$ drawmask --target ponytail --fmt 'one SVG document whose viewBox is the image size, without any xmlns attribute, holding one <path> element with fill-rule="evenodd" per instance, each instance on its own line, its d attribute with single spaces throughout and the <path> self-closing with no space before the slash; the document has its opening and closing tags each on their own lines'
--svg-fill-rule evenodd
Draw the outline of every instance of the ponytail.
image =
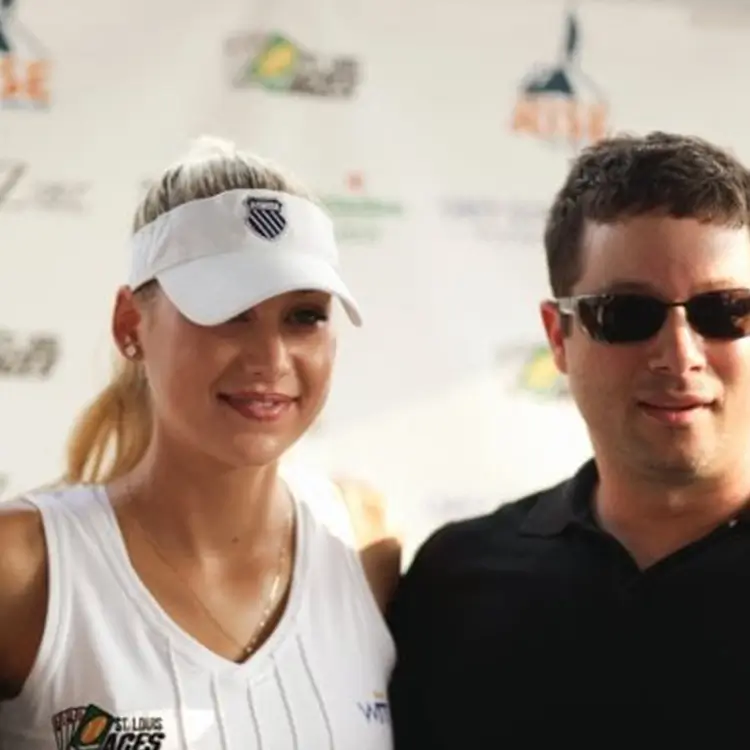
<svg viewBox="0 0 750 750">
<path fill-rule="evenodd" d="M 64 481 L 70 484 L 87 483 L 107 483 L 122 476 L 134 468 L 144 455 L 149 443 L 152 418 L 146 381 L 142 368 L 138 363 L 124 359 L 118 363 L 113 380 L 82 413 L 70 435 L 67 452 L 67 467 Z"/>
</svg>

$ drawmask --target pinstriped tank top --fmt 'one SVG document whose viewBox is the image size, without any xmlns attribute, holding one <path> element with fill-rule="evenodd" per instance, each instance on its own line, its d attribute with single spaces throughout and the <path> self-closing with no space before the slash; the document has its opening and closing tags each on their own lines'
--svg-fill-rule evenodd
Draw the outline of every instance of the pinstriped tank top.
<svg viewBox="0 0 750 750">
<path fill-rule="evenodd" d="M 393 643 L 373 597 L 353 541 L 347 510 L 328 481 L 312 475 L 287 477 L 297 508 L 297 553 L 287 609 L 274 633 L 246 663 L 238 665 L 218 656 L 193 639 L 167 616 L 133 570 L 112 508 L 102 487 L 73 487 L 28 497 L 42 514 L 49 556 L 50 592 L 45 630 L 38 658 L 19 698 L 0 706 L 0 749 L 9 750 L 385 750 L 392 748 L 386 691 L 395 656 Z"/>
</svg>

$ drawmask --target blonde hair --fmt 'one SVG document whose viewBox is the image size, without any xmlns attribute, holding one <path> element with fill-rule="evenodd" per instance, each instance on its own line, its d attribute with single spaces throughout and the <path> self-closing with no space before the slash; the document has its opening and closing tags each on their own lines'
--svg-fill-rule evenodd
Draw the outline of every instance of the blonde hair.
<svg viewBox="0 0 750 750">
<path fill-rule="evenodd" d="M 142 365 L 118 355 L 112 380 L 85 409 L 76 422 L 69 439 L 64 481 L 68 483 L 107 483 L 128 473 L 141 461 L 150 441 L 152 420 L 149 391 Z M 161 215 L 189 201 L 210 197 L 232 189 L 267 189 L 294 194 L 315 201 L 314 196 L 286 171 L 259 157 L 239 150 L 233 143 L 213 137 L 201 137 L 195 141 L 187 155 L 167 169 L 157 181 L 150 186 L 136 211 L 132 229 L 134 233 Z M 148 285 L 136 294 L 146 295 L 155 287 Z"/>
</svg>

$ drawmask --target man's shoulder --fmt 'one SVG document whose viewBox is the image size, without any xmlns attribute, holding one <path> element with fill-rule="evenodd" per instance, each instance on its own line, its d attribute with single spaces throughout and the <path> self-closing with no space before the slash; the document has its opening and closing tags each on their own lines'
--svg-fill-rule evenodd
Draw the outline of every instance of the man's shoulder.
<svg viewBox="0 0 750 750">
<path fill-rule="evenodd" d="M 466 596 L 475 597 L 481 581 L 491 580 L 485 576 L 502 571 L 517 571 L 520 559 L 528 563 L 530 557 L 542 551 L 538 535 L 525 533 L 525 524 L 535 510 L 554 502 L 566 488 L 567 480 L 512 501 L 502 503 L 494 510 L 486 514 L 448 523 L 434 531 L 419 548 L 401 581 L 394 604 L 389 612 L 389 621 L 394 632 L 402 639 L 424 617 L 432 619 L 461 608 L 459 604 Z"/>
<path fill-rule="evenodd" d="M 539 506 L 554 501 L 564 491 L 570 480 L 567 479 L 552 486 L 547 487 L 514 500 L 501 503 L 496 509 L 481 515 L 448 523 L 435 530 L 419 548 L 414 560 L 414 565 L 429 568 L 437 572 L 441 569 L 455 572 L 465 563 L 479 562 L 489 556 L 495 559 L 500 555 L 514 553 L 520 545 L 525 545 L 530 537 L 523 534 L 524 525 L 532 512 Z"/>
</svg>

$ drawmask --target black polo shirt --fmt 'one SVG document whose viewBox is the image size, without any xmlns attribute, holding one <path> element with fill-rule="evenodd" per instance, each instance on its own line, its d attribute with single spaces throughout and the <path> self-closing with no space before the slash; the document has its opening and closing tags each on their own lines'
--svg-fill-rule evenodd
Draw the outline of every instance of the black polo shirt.
<svg viewBox="0 0 750 750">
<path fill-rule="evenodd" d="M 396 748 L 532 748 L 542 742 L 571 740 L 607 749 L 615 746 L 675 748 L 701 741 L 706 748 L 750 747 L 750 517 L 741 516 L 642 572 L 624 548 L 595 524 L 590 504 L 598 474 L 592 461 L 567 482 L 499 508 L 492 514 L 444 526 L 423 545 L 400 587 L 389 616 L 399 655 L 390 693 Z"/>
</svg>

